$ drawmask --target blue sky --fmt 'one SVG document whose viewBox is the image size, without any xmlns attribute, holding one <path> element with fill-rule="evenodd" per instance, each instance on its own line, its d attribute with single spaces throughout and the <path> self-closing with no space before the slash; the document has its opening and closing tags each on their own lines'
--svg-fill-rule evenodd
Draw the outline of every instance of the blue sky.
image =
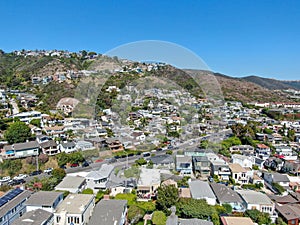
<svg viewBox="0 0 300 225">
<path fill-rule="evenodd" d="M 49 1 L 39 0 L 11 0 L 9 1 L 0 1 L 0 25 L 1 29 L 0 42 L 0 48 L 7 52 L 18 49 L 59 49 L 77 51 L 84 49 L 104 53 L 120 45 L 135 41 L 146 40 L 159 40 L 172 42 L 184 46 L 197 54 L 214 71 L 237 77 L 253 75 L 282 79 L 300 79 L 300 0 L 250 0 L 246 1 L 235 0 L 212 0 L 206 1 L 187 0 L 183 1 L 167 0 L 138 1 L 134 0 L 86 1 L 75 0 L 69 1 L 53 0 Z"/>
</svg>

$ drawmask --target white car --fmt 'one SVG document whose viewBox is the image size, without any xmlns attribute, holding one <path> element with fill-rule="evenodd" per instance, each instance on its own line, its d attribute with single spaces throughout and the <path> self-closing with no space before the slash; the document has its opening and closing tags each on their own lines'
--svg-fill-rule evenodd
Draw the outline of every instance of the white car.
<svg viewBox="0 0 300 225">
<path fill-rule="evenodd" d="M 48 168 L 44 170 L 44 173 L 51 173 L 53 170 L 53 168 Z"/>
<path fill-rule="evenodd" d="M 0 180 L 0 182 L 7 182 L 11 180 L 10 176 L 5 176 L 7 177 L 2 177 Z"/>
<path fill-rule="evenodd" d="M 16 180 L 24 179 L 29 176 L 25 174 L 19 174 L 19 175 L 14 177 L 13 179 Z"/>
</svg>

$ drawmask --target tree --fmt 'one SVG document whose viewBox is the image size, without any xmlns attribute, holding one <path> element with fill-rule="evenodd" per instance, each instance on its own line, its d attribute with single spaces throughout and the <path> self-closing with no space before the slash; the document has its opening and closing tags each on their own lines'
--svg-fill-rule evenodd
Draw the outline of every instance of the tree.
<svg viewBox="0 0 300 225">
<path fill-rule="evenodd" d="M 41 127 L 41 120 L 39 119 L 32 119 L 30 122 L 30 124 L 36 126 L 37 127 Z"/>
<path fill-rule="evenodd" d="M 278 217 L 276 220 L 276 224 L 279 225 L 287 225 L 283 220 L 281 217 Z"/>
<path fill-rule="evenodd" d="M 147 162 L 144 158 L 140 158 L 140 159 L 135 160 L 135 163 L 140 166 L 143 165 L 147 164 Z"/>
<path fill-rule="evenodd" d="M 169 213 L 169 208 L 174 205 L 175 205 L 179 198 L 179 196 L 178 189 L 173 185 L 161 185 L 157 190 L 158 192 L 157 199 L 156 203 L 159 210 L 163 210 L 164 212 Z"/>
<path fill-rule="evenodd" d="M 128 213 L 127 215 L 130 222 L 130 223 L 134 224 L 138 222 L 138 221 L 142 219 L 145 214 L 145 211 L 137 206 L 135 205 L 131 205 L 131 207 L 130 205 L 128 209 Z"/>
<path fill-rule="evenodd" d="M 152 216 L 152 223 L 156 225 L 165 225 L 166 223 L 167 218 L 166 217 L 165 213 L 161 211 L 155 211 Z"/>
<path fill-rule="evenodd" d="M 31 136 L 31 129 L 23 122 L 18 121 L 11 124 L 4 134 L 5 139 L 7 140 L 9 144 L 24 142 L 30 138 Z"/>
<path fill-rule="evenodd" d="M 229 213 L 228 214 L 232 212 L 232 206 L 229 204 L 225 203 L 221 205 L 224 207 L 225 211 L 225 213 Z"/>
<path fill-rule="evenodd" d="M 52 177 L 53 177 L 60 181 L 66 176 L 66 173 L 64 169 L 60 168 L 57 168 L 53 169 L 52 173 Z"/>
<path fill-rule="evenodd" d="M 271 224 L 271 220 L 269 214 L 267 213 L 263 213 L 256 209 L 252 210 L 246 210 L 245 212 L 245 216 L 250 217 L 253 221 L 254 222 L 258 223 L 259 225 L 266 224 Z"/>
<path fill-rule="evenodd" d="M 176 205 L 176 207 L 178 210 L 179 215 L 184 218 L 192 218 L 207 219 L 211 217 L 216 211 L 214 207 L 207 204 L 207 203 L 204 199 L 200 199 L 184 198 L 180 198 Z"/>
</svg>

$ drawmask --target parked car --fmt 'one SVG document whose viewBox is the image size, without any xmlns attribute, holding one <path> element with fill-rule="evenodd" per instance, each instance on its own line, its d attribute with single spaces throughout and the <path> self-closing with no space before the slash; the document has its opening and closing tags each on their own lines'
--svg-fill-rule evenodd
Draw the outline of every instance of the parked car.
<svg viewBox="0 0 300 225">
<path fill-rule="evenodd" d="M 61 165 L 60 168 L 65 169 L 66 169 L 66 166 L 65 165 Z"/>
<path fill-rule="evenodd" d="M 46 173 L 50 174 L 53 170 L 53 168 L 48 168 L 44 170 L 44 173 Z"/>
<path fill-rule="evenodd" d="M 25 183 L 25 181 L 26 180 L 22 179 L 13 180 L 15 179 L 11 180 L 8 182 L 8 185 L 15 186 L 15 185 L 19 185 Z"/>
<path fill-rule="evenodd" d="M 35 176 L 40 174 L 43 172 L 41 170 L 37 170 L 32 172 L 31 171 L 30 176 Z"/>
<path fill-rule="evenodd" d="M 26 174 L 20 174 L 16 176 L 12 179 L 15 180 L 17 180 L 24 179 L 29 176 Z"/>
<path fill-rule="evenodd" d="M 82 164 L 82 167 L 88 167 L 89 165 L 90 164 L 86 161 L 85 160 Z"/>
<path fill-rule="evenodd" d="M 74 163 L 69 166 L 73 168 L 74 167 L 78 167 L 80 165 L 78 163 Z"/>
<path fill-rule="evenodd" d="M 2 177 L 0 180 L 0 182 L 7 182 L 11 180 L 10 176 L 5 176 L 7 177 Z"/>
</svg>

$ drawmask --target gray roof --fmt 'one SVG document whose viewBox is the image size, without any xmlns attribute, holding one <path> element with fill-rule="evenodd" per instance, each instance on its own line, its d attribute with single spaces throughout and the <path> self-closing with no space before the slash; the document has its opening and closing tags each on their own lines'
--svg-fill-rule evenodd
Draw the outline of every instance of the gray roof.
<svg viewBox="0 0 300 225">
<path fill-rule="evenodd" d="M 247 204 L 274 204 L 271 200 L 267 195 L 260 192 L 258 192 L 251 190 L 237 190 L 238 194 L 242 197 Z"/>
<path fill-rule="evenodd" d="M 194 219 L 179 219 L 179 224 L 182 225 L 213 225 L 213 223 L 212 222 L 200 219 L 192 218 Z"/>
<path fill-rule="evenodd" d="M 197 199 L 205 198 L 205 197 L 209 198 L 213 198 L 216 199 L 216 198 L 211 188 L 207 182 L 202 181 L 198 180 L 194 180 L 194 181 L 189 182 L 189 185 L 191 193 L 192 198 Z"/>
<path fill-rule="evenodd" d="M 154 164 L 167 164 L 174 163 L 174 159 L 173 156 L 166 154 L 164 155 L 157 155 L 150 158 L 150 159 L 153 163 Z"/>
<path fill-rule="evenodd" d="M 225 184 L 211 183 L 210 185 L 213 191 L 217 198 L 219 203 L 223 204 L 224 203 L 243 203 L 243 201 L 241 197 L 234 191 L 230 188 L 224 185 Z"/>
<path fill-rule="evenodd" d="M 109 177 L 114 168 L 114 166 L 110 164 L 109 165 L 107 164 L 103 164 L 99 170 L 97 171 L 92 171 L 87 174 L 86 178 L 89 179 L 97 180 L 104 179 Z"/>
<path fill-rule="evenodd" d="M 290 182 L 290 181 L 287 175 L 285 174 L 274 173 L 273 176 L 273 182 L 277 182 L 275 183 L 280 182 Z"/>
<path fill-rule="evenodd" d="M 11 200 L 7 202 L 7 203 L 0 207 L 0 218 L 4 216 L 7 212 L 13 208 L 21 202 L 26 199 L 31 195 L 31 192 L 26 190 L 23 191 L 14 198 Z"/>
<path fill-rule="evenodd" d="M 65 189 L 71 188 L 71 189 L 75 188 L 79 188 L 85 181 L 85 178 L 81 177 L 69 176 L 65 176 L 67 177 L 64 177 L 62 181 L 55 187 L 56 190 Z"/>
<path fill-rule="evenodd" d="M 48 191 L 41 191 L 34 193 L 25 203 L 25 205 L 36 206 L 53 206 L 54 203 L 59 197 L 60 196 L 64 194 L 60 192 Z"/>
<path fill-rule="evenodd" d="M 103 199 L 95 206 L 93 214 L 88 224 L 89 225 L 97 225 L 102 224 L 109 225 L 120 224 L 120 219 L 124 210 L 124 209 L 127 205 L 127 200 L 112 200 L 114 199 L 106 200 Z"/>
<path fill-rule="evenodd" d="M 44 224 L 44 222 L 51 220 L 51 219 L 53 216 L 53 214 L 47 211 L 41 209 L 37 209 L 37 210 L 27 212 L 21 217 L 15 220 L 14 221 L 11 225 L 39 225 Z"/>
<path fill-rule="evenodd" d="M 43 148 L 53 147 L 57 147 L 57 144 L 54 140 L 50 140 L 45 142 L 40 143 L 40 146 Z"/>
<path fill-rule="evenodd" d="M 30 149 L 39 148 L 39 145 L 37 141 L 28 141 L 30 142 L 18 143 L 11 145 L 4 146 L 4 149 L 7 150 L 14 150 L 18 151 L 19 150 Z"/>
<path fill-rule="evenodd" d="M 60 144 L 65 148 L 75 147 L 77 145 L 72 141 L 68 142 L 64 142 Z"/>
</svg>

